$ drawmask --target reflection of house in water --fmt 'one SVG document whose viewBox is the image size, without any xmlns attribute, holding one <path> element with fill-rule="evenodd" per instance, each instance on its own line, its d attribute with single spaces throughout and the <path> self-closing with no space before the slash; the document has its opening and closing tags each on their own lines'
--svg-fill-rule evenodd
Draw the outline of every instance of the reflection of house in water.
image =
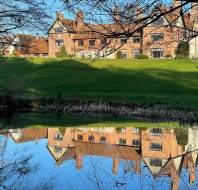
<svg viewBox="0 0 198 190">
<path fill-rule="evenodd" d="M 189 148 L 193 150 L 198 149 L 198 126 L 195 127 L 195 126 L 191 128 L 188 128 L 188 142 L 185 148 L 186 150 L 189 149 Z"/>
<path fill-rule="evenodd" d="M 37 144 L 39 139 L 47 138 L 48 134 L 47 136 L 47 128 L 25 128 L 23 129 L 11 129 L 9 130 L 9 134 L 13 140 L 17 143 L 21 143 L 29 141 L 35 141 Z"/>
<path fill-rule="evenodd" d="M 141 130 L 137 128 L 68 128 L 64 131 L 57 128 L 48 128 L 48 148 L 58 164 L 60 164 L 66 160 L 75 159 L 77 168 L 79 169 L 83 167 L 83 157 L 90 155 L 105 157 L 111 157 L 113 161 L 112 172 L 117 174 L 120 160 L 129 160 L 134 162 L 134 166 L 133 170 L 137 173 L 141 173 L 141 161 L 145 163 L 152 175 L 156 178 L 163 176 L 170 176 L 172 180 L 172 189 L 179 189 L 179 176 L 182 168 L 187 168 L 189 172 L 189 182 L 191 183 L 195 180 L 196 174 L 195 170 L 196 166 L 197 156 L 196 152 L 185 153 L 185 147 L 178 144 L 174 129 L 145 129 Z"/>
</svg>

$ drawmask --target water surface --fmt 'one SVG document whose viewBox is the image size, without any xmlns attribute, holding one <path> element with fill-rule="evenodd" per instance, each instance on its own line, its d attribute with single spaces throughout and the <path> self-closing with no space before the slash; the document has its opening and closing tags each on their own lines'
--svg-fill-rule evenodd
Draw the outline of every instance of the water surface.
<svg viewBox="0 0 198 190">
<path fill-rule="evenodd" d="M 109 122 L 105 121 L 87 120 L 83 121 L 77 117 L 72 122 L 70 117 L 56 118 L 40 115 L 38 118 L 33 115 L 25 115 L 21 114 L 11 119 L 1 119 L 0 152 L 0 189 L 53 189 L 57 190 L 70 189 L 80 189 L 84 190 L 103 189 L 127 189 L 146 190 L 161 189 L 165 190 L 174 189 L 198 189 L 197 167 L 198 139 L 198 127 L 194 126 L 188 127 L 181 126 L 177 123 L 165 123 L 142 121 L 113 121 Z"/>
</svg>

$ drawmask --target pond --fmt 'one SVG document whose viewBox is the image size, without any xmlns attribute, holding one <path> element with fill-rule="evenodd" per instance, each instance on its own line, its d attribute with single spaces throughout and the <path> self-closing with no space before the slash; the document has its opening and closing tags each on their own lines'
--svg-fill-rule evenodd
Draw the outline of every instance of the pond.
<svg viewBox="0 0 198 190">
<path fill-rule="evenodd" d="M 139 120 L 131 120 L 104 118 L 98 117 L 92 118 L 84 116 L 60 116 L 44 115 L 28 113 L 15 114 L 11 117 L 5 117 L 0 119 L 0 189 L 53 189 L 57 190 L 68 189 L 80 190 L 107 189 L 127 189 L 146 190 L 161 189 L 165 190 L 188 189 L 198 189 L 197 167 L 198 155 L 198 128 L 195 124 L 191 126 L 182 125 L 176 122 L 162 122 Z"/>
</svg>

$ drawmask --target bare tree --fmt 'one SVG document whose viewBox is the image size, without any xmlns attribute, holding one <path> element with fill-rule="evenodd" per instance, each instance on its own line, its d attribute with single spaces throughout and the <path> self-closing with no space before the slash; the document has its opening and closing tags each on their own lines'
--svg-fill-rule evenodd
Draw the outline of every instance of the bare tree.
<svg viewBox="0 0 198 190">
<path fill-rule="evenodd" d="M 2 49 L 6 46 L 10 45 L 11 43 L 14 47 L 17 43 L 15 42 L 14 44 L 13 40 L 16 36 L 16 34 L 21 33 L 21 34 L 26 33 L 32 33 L 44 31 L 49 27 L 47 22 L 50 17 L 49 16 L 47 12 L 45 7 L 46 1 L 42 0 L 0 0 L 0 49 Z"/>
<path fill-rule="evenodd" d="M 188 42 L 193 38 L 197 36 L 198 32 L 194 30 L 193 23 L 194 22 L 190 16 L 190 11 L 192 7 L 197 5 L 196 2 L 198 1 L 190 0 L 175 0 L 173 5 L 171 0 L 170 1 L 164 0 L 128 0 L 124 1 L 118 0 L 63 0 L 66 6 L 66 10 L 72 13 L 76 14 L 80 9 L 84 11 L 85 15 L 83 21 L 85 26 L 83 30 L 79 30 L 78 33 L 88 33 L 97 35 L 104 39 L 104 45 L 100 47 L 98 54 L 99 55 L 101 51 L 106 51 L 106 56 L 116 51 L 122 47 L 127 41 L 131 37 L 135 35 L 143 36 L 143 31 L 147 26 L 154 25 L 156 30 L 158 29 L 157 24 L 162 17 L 166 17 L 168 22 L 163 25 L 164 30 L 169 30 L 170 34 L 176 33 L 181 36 L 176 38 L 178 41 L 182 39 Z M 121 43 L 120 41 L 121 37 L 123 39 Z M 143 51 L 143 46 L 140 50 Z"/>
<path fill-rule="evenodd" d="M 28 189 L 53 189 L 53 180 L 52 178 L 39 180 L 36 184 L 32 184 L 32 179 L 29 178 L 30 175 L 39 171 L 38 170 L 39 163 L 32 163 L 33 155 L 30 154 L 25 151 L 25 149 L 21 152 L 13 152 L 13 154 L 9 156 L 8 155 L 8 148 L 7 146 L 8 142 L 8 138 L 6 137 L 8 134 L 5 129 L 5 131 L 2 131 L 5 136 L 5 138 L 1 138 L 0 143 L 0 189 L 7 190 L 15 190 L 26 189 L 28 184 L 31 184 L 31 186 L 28 186 Z"/>
</svg>

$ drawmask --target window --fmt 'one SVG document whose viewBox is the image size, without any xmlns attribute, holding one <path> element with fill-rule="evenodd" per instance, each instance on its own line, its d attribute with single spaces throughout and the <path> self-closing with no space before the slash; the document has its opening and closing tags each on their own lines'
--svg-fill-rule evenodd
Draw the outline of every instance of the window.
<svg viewBox="0 0 198 190">
<path fill-rule="evenodd" d="M 117 133 L 126 133 L 126 128 L 116 128 Z"/>
<path fill-rule="evenodd" d="M 55 40 L 55 45 L 58 46 L 63 46 L 64 45 L 64 41 L 62 40 Z"/>
<path fill-rule="evenodd" d="M 150 150 L 153 151 L 162 151 L 162 144 L 158 143 L 151 143 L 150 146 Z"/>
<path fill-rule="evenodd" d="M 120 42 L 122 44 L 127 43 L 127 38 L 125 37 L 121 37 Z"/>
<path fill-rule="evenodd" d="M 63 32 L 63 28 L 61 27 L 57 27 L 56 29 L 55 27 L 55 32 L 58 33 L 62 33 Z"/>
<path fill-rule="evenodd" d="M 133 58 L 137 58 L 140 54 L 140 49 L 135 49 L 133 50 L 132 51 L 132 56 Z"/>
<path fill-rule="evenodd" d="M 133 43 L 137 43 L 136 44 L 141 42 L 141 37 L 133 37 Z"/>
<path fill-rule="evenodd" d="M 43 53 L 43 57 L 48 57 L 48 53 Z"/>
<path fill-rule="evenodd" d="M 140 146 L 140 141 L 138 140 L 132 140 L 132 145 L 138 147 Z"/>
<path fill-rule="evenodd" d="M 59 153 L 63 152 L 62 151 L 62 147 L 56 146 L 54 148 L 54 152 Z"/>
<path fill-rule="evenodd" d="M 154 33 L 156 34 L 151 34 L 151 38 L 153 42 L 162 41 L 163 41 L 164 38 L 164 34 L 160 33 Z"/>
<path fill-rule="evenodd" d="M 81 141 L 83 140 L 83 135 L 82 134 L 78 134 L 77 138 L 80 142 Z"/>
<path fill-rule="evenodd" d="M 124 138 L 120 138 L 119 141 L 119 145 L 126 145 L 126 139 Z"/>
<path fill-rule="evenodd" d="M 162 129 L 156 128 L 152 128 L 154 129 L 150 129 L 150 134 L 153 136 L 162 136 Z"/>
<path fill-rule="evenodd" d="M 138 128 L 132 128 L 132 133 L 139 133 L 140 131 L 140 129 Z"/>
<path fill-rule="evenodd" d="M 95 45 L 95 40 L 89 40 L 89 45 L 90 47 L 94 47 Z"/>
<path fill-rule="evenodd" d="M 39 57 L 39 53 L 34 53 L 34 57 Z"/>
<path fill-rule="evenodd" d="M 107 39 L 101 39 L 101 46 L 104 47 L 107 45 Z"/>
<path fill-rule="evenodd" d="M 155 48 L 151 49 L 151 56 L 154 58 L 162 58 L 164 55 L 164 50 L 161 48 Z"/>
<path fill-rule="evenodd" d="M 161 17 L 160 18 L 156 20 L 156 21 L 151 24 L 151 25 L 155 26 L 164 25 L 164 19 L 165 18 Z"/>
<path fill-rule="evenodd" d="M 84 41 L 82 40 L 78 40 L 78 47 L 83 47 L 84 45 Z"/>
<path fill-rule="evenodd" d="M 63 140 L 63 134 L 62 136 L 61 132 L 56 132 L 54 135 L 54 140 L 61 141 Z"/>
<path fill-rule="evenodd" d="M 104 137 L 100 137 L 100 143 L 105 144 L 106 142 L 106 137 L 102 136 Z"/>
<path fill-rule="evenodd" d="M 89 135 L 88 138 L 88 140 L 92 142 L 93 140 L 94 142 L 94 136 L 93 135 Z"/>
<path fill-rule="evenodd" d="M 122 58 L 127 58 L 127 50 L 121 50 Z"/>
<path fill-rule="evenodd" d="M 150 166 L 162 167 L 162 159 L 150 159 Z"/>
</svg>

